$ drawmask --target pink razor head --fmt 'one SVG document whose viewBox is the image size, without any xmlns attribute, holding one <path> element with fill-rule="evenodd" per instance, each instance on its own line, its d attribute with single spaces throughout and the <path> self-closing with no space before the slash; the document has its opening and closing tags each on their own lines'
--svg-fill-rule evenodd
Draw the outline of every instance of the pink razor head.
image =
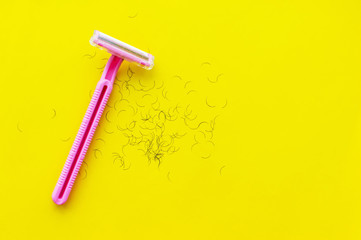
<svg viewBox="0 0 361 240">
<path fill-rule="evenodd" d="M 116 39 L 105 34 L 95 30 L 93 35 L 90 40 L 90 44 L 99 48 L 107 50 L 110 53 L 121 58 L 126 60 L 130 62 L 134 62 L 138 65 L 144 68 L 149 70 L 153 68 L 154 62 L 154 57 L 150 54 L 136 48 Z"/>
</svg>

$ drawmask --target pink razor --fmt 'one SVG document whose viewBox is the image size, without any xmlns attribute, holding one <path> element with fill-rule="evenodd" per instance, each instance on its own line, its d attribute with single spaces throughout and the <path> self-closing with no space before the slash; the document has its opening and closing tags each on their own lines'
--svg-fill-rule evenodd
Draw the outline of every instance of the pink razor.
<svg viewBox="0 0 361 240">
<path fill-rule="evenodd" d="M 154 57 L 150 54 L 142 51 L 98 31 L 94 31 L 94 35 L 90 38 L 90 44 L 106 50 L 113 55 L 109 59 L 95 90 L 88 108 L 77 135 L 57 183 L 52 195 L 52 199 L 56 204 L 60 205 L 66 202 L 68 198 L 75 180 L 84 158 L 94 133 L 109 97 L 112 90 L 115 77 L 120 66 L 124 59 L 136 63 L 140 66 L 149 70 L 153 67 Z"/>
</svg>

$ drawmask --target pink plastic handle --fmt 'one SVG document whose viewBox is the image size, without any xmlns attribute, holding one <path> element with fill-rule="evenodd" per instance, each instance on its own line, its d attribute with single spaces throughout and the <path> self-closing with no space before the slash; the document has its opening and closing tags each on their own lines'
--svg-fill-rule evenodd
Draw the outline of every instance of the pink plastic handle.
<svg viewBox="0 0 361 240">
<path fill-rule="evenodd" d="M 123 61 L 123 59 L 113 55 L 109 59 L 101 78 L 97 85 L 86 113 L 65 164 L 59 179 L 53 192 L 52 197 L 53 201 L 57 204 L 60 205 L 66 202 L 70 193 L 75 180 L 91 141 L 96 128 L 100 119 L 113 87 L 114 79 L 120 66 Z"/>
</svg>

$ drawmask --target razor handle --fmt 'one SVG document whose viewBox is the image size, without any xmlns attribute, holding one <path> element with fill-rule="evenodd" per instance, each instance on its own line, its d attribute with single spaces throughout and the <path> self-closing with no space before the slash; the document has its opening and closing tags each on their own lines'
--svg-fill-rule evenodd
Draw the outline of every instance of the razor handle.
<svg viewBox="0 0 361 240">
<path fill-rule="evenodd" d="M 109 59 L 101 78 L 97 85 L 91 100 L 76 137 L 69 154 L 62 171 L 54 190 L 52 196 L 53 201 L 57 204 L 60 205 L 66 202 L 68 198 L 76 178 L 93 136 L 107 102 L 112 90 L 115 77 L 123 59 L 112 55 Z"/>
</svg>

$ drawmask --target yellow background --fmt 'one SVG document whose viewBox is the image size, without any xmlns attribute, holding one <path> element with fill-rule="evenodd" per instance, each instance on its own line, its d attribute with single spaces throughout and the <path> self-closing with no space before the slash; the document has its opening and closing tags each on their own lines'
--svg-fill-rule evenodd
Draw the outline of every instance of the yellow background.
<svg viewBox="0 0 361 240">
<path fill-rule="evenodd" d="M 360 1 L 172 1 L 4 1 L 0 8 L 0 80 L 1 136 L 0 147 L 0 239 L 303 239 L 361 239 L 361 69 L 361 43 Z M 107 141 L 96 158 L 94 141 L 85 159 L 88 164 L 86 178 L 78 178 L 68 202 L 60 207 L 51 201 L 51 193 L 59 176 L 90 99 L 89 94 L 94 88 L 101 75 L 101 68 L 110 54 L 90 46 L 88 40 L 96 29 L 153 54 L 155 58 L 155 68 L 148 72 L 132 66 L 135 76 L 141 76 L 143 81 L 164 81 L 172 101 L 186 101 L 176 96 L 179 89 L 177 75 L 185 82 L 191 81 L 201 100 L 193 110 L 209 121 L 208 112 L 218 116 L 213 138 L 212 157 L 204 158 L 191 151 L 192 137 L 178 142 L 181 151 L 165 157 L 160 167 L 133 151 L 126 157 L 133 164 L 127 172 L 113 163 L 112 153 L 120 149 L 124 138 L 111 136 L 98 129 L 96 136 Z M 224 109 L 210 109 L 203 101 L 207 98 L 218 106 L 228 102 Z M 118 74 L 120 80 L 125 79 L 129 64 L 125 62 Z M 188 131 L 183 124 L 179 124 L 176 131 Z M 101 128 L 108 124 L 103 116 L 100 122 Z M 119 91 L 114 91 L 112 98 L 119 97 Z M 219 76 L 216 84 L 208 82 Z"/>
</svg>

